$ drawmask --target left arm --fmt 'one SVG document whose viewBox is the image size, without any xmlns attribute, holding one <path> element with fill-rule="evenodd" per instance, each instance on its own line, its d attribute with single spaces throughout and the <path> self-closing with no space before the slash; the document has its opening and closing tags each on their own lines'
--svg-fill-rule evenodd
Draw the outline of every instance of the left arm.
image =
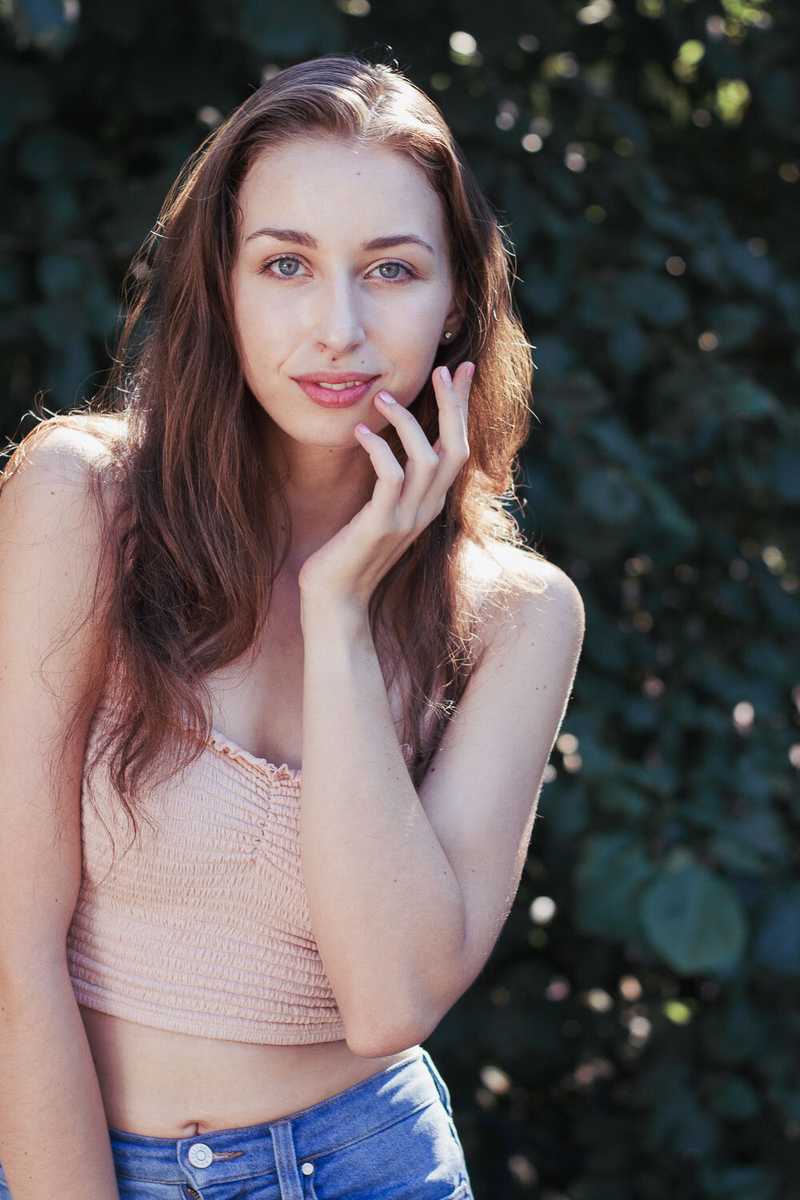
<svg viewBox="0 0 800 1200">
<path fill-rule="evenodd" d="M 512 607 L 509 637 L 493 635 L 471 676 L 417 794 L 401 754 L 367 616 L 369 599 L 381 578 L 444 507 L 448 490 L 469 457 L 468 406 L 474 363 L 463 362 L 451 378 L 444 366 L 431 372 L 439 409 L 439 437 L 433 446 L 409 408 L 374 397 L 376 406 L 394 425 L 408 455 L 402 468 L 386 441 L 361 422 L 354 431 L 369 454 L 377 476 L 372 497 L 356 516 L 306 560 L 298 575 L 304 641 L 303 760 L 300 829 L 301 853 L 312 927 L 354 1051 L 367 1057 L 391 1053 L 425 1038 L 483 967 L 509 912 L 520 878 L 544 772 L 570 694 L 583 634 L 583 608 L 577 588 L 560 569 L 537 560 L 534 572 L 547 583 L 547 590 Z"/>
<path fill-rule="evenodd" d="M 380 666 L 365 617 L 348 609 L 303 603 L 305 645 L 301 849 L 312 924 L 323 962 L 348 1029 L 351 1049 L 368 1057 L 391 1053 L 424 1039 L 479 973 L 495 945 L 513 903 L 525 861 L 544 773 L 570 697 L 586 622 L 580 594 L 570 578 L 551 564 L 537 563 L 536 572 L 548 583 L 545 592 L 524 598 L 492 640 L 468 684 L 417 794 L 399 747 Z"/>
<path fill-rule="evenodd" d="M 398 742 L 383 676 L 365 613 L 311 603 L 303 601 L 304 642 L 302 792 L 300 826 L 301 857 L 314 935 L 346 1026 L 348 1043 L 355 1053 L 371 1057 L 408 1047 L 420 1038 L 429 997 L 443 985 L 436 975 L 457 957 L 464 935 L 464 907 L 458 880 L 416 793 Z"/>
</svg>

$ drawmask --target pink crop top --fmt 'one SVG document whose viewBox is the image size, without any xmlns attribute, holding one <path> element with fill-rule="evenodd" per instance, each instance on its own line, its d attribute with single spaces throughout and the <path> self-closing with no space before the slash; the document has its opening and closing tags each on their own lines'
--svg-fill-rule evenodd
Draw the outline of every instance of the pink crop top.
<svg viewBox="0 0 800 1200">
<path fill-rule="evenodd" d="M 344 1039 L 343 1023 L 313 937 L 302 874 L 299 841 L 300 771 L 254 756 L 215 730 L 196 762 L 147 793 L 143 808 L 136 809 L 140 836 L 134 841 L 124 807 L 106 784 L 105 760 L 99 762 L 93 776 L 93 796 L 117 848 L 113 870 L 111 839 L 87 799 L 81 806 L 83 869 L 80 892 L 66 941 L 69 974 L 79 1004 L 149 1026 L 200 1036 L 266 1044 L 318 1043 Z M 88 756 L 103 709 L 101 701 L 89 731 Z"/>
</svg>

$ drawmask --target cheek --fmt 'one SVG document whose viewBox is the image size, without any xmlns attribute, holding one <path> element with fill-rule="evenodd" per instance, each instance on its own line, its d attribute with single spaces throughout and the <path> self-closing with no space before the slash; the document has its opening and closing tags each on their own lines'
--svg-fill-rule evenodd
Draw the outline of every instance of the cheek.
<svg viewBox="0 0 800 1200">
<path fill-rule="evenodd" d="M 434 345 L 439 334 L 447 312 L 447 298 L 427 289 L 407 291 L 404 296 L 396 299 L 392 304 L 384 303 L 381 307 L 379 316 L 382 323 L 410 342 L 420 345 L 429 337 L 433 339 Z"/>
<path fill-rule="evenodd" d="M 297 330 L 297 322 L 293 318 L 291 306 L 266 302 L 262 293 L 244 292 L 237 306 L 237 323 L 241 338 L 251 360 L 255 362 L 262 362 L 280 355 L 283 348 L 289 348 L 292 329 Z"/>
</svg>

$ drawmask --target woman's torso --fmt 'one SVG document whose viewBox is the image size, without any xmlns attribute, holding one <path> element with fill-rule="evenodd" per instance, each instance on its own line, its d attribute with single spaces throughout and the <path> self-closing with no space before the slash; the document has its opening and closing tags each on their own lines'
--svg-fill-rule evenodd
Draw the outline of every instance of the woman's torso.
<svg viewBox="0 0 800 1200">
<path fill-rule="evenodd" d="M 182 1034 L 133 1022 L 80 1005 L 109 1126 L 147 1136 L 176 1138 L 271 1121 L 310 1106 L 415 1053 L 417 1044 L 390 1055 L 367 1059 L 353 1054 L 345 1040 L 297 1045 L 256 1044 Z M 285 570 L 275 581 L 269 615 L 256 652 L 209 675 L 206 681 L 213 704 L 213 726 L 241 747 L 270 762 L 298 767 L 302 761 L 302 708 L 303 640 L 300 619 L 300 596 L 295 573 Z M 501 560 L 499 554 L 490 558 L 472 546 L 465 558 L 465 575 L 478 598 Z M 388 697 L 396 728 L 401 728 L 403 673 L 399 671 Z M 477 626 L 478 658 L 494 625 L 488 617 Z M 269 703 L 279 688 L 281 705 Z M 259 719 L 259 714 L 269 714 L 268 722 Z"/>
<path fill-rule="evenodd" d="M 320 1101 L 415 1053 L 417 1045 L 387 1056 L 365 1058 L 353 1054 L 345 1040 L 297 1046 L 257 1044 L 180 1034 L 128 1021 L 81 1005 L 80 1009 L 94 1060 L 109 1126 L 143 1135 L 177 1138 L 274 1120 Z M 297 768 L 302 762 L 302 702 L 303 646 L 297 578 L 289 574 L 276 579 L 268 620 L 255 657 L 232 664 L 208 676 L 207 683 L 212 698 L 214 727 L 256 756 Z M 389 704 L 399 729 L 403 695 L 400 682 L 389 689 Z M 488 621 L 479 627 L 479 647 L 486 644 Z M 268 703 L 279 688 L 281 705 Z M 268 713 L 270 723 L 259 722 L 259 715 Z"/>
</svg>

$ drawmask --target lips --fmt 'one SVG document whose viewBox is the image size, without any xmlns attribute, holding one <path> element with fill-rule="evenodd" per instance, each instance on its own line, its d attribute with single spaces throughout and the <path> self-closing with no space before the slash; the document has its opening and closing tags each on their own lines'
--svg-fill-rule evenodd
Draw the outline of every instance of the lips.
<svg viewBox="0 0 800 1200">
<path fill-rule="evenodd" d="M 353 381 L 364 382 L 377 377 L 363 372 L 353 371 L 349 373 L 343 372 L 321 372 L 306 373 L 302 376 L 294 377 L 297 381 L 309 382 L 340 383 Z"/>
<path fill-rule="evenodd" d="M 353 387 L 343 388 L 324 388 L 316 381 L 307 377 L 299 377 L 294 380 L 314 402 L 324 407 L 331 408 L 341 408 L 350 407 L 366 396 L 378 376 L 364 377 L 364 381 L 357 384 Z M 330 376 L 330 382 L 336 382 L 336 376 Z M 360 376 L 356 373 L 349 378 L 356 379 Z"/>
</svg>

